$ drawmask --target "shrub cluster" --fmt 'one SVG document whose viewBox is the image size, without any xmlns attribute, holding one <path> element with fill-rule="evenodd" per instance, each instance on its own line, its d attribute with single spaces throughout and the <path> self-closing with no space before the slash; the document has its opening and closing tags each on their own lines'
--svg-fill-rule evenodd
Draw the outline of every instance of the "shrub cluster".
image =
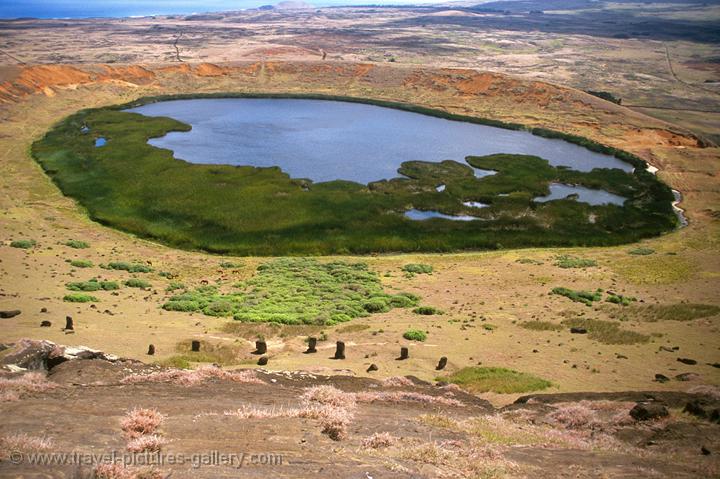
<svg viewBox="0 0 720 479">
<path fill-rule="evenodd" d="M 386 312 L 394 308 L 403 308 L 416 306 L 420 298 L 410 293 L 386 294 L 376 273 L 368 270 L 367 264 L 339 262 L 322 263 L 312 258 L 281 258 L 260 265 L 255 276 L 249 280 L 238 285 L 239 291 L 226 294 L 221 293 L 215 286 L 205 286 L 173 296 L 162 307 L 167 310 L 188 312 L 197 311 L 210 316 L 232 317 L 237 320 L 248 322 L 272 322 L 288 324 L 303 324 L 332 325 L 376 313 Z"/>
</svg>

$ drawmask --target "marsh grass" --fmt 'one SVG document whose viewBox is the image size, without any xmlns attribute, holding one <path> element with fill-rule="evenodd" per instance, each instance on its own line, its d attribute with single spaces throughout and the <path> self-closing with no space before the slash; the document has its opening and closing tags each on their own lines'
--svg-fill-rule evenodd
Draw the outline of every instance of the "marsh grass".
<svg viewBox="0 0 720 479">
<path fill-rule="evenodd" d="M 563 296 L 575 302 L 579 302 L 584 304 L 587 306 L 592 306 L 592 303 L 602 300 L 602 290 L 598 288 L 595 292 L 591 292 L 579 290 L 574 290 L 563 287 L 557 287 L 552 289 L 551 293 L 557 295 Z"/>
<path fill-rule="evenodd" d="M 466 367 L 448 376 L 435 378 L 439 381 L 445 381 L 456 384 L 474 393 L 492 392 L 504 394 L 520 393 L 543 390 L 553 386 L 551 382 L 530 374 L 504 368 L 492 367 Z"/>
<path fill-rule="evenodd" d="M 622 329 L 619 324 L 611 321 L 607 321 L 588 318 L 572 318 L 561 321 L 563 325 L 569 328 L 577 327 L 584 328 L 588 331 L 588 337 L 592 340 L 605 344 L 624 345 L 631 344 L 646 343 L 650 341 L 650 336 L 628 330 Z"/>
<path fill-rule="evenodd" d="M 657 235 L 675 227 L 677 220 L 672 210 L 673 193 L 653 175 L 644 171 L 645 162 L 633 155 L 575 136 L 534 128 L 532 134 L 569 141 L 598 152 L 614 155 L 636 166 L 635 173 L 605 169 L 581 172 L 552 167 L 542 158 L 520 155 L 493 155 L 466 159 L 473 167 L 496 170 L 498 174 L 478 180 L 468 165 L 450 161 L 438 163 L 407 162 L 398 170 L 407 177 L 363 185 L 347 181 L 316 183 L 290 178 L 279 169 L 192 164 L 174 159 L 172 152 L 147 145 L 147 140 L 174 131 L 188 131 L 190 126 L 171 119 L 121 111 L 125 107 L 172 98 L 219 97 L 223 94 L 149 98 L 118 106 L 83 110 L 65 119 L 32 146 L 32 155 L 65 194 L 78 200 L 96 221 L 182 248 L 201 249 L 222 254 L 255 255 L 358 253 L 409 251 L 443 251 L 525 246 L 614 245 Z M 624 206 L 587 204 L 568 200 L 534 203 L 531 197 L 546 194 L 552 180 L 603 189 L 629 198 Z M 410 221 L 402 214 L 410 207 L 452 214 L 469 213 L 462 200 L 480 201 L 491 205 L 482 212 L 485 221 L 456 222 L 443 220 Z M 515 129 L 523 126 L 470 117 L 463 117 L 411 105 L 344 97 L 276 95 L 373 103 L 436 116 Z M 91 137 L 80 132 L 84 124 L 110 141 L 102 148 L 96 148 Z M 440 196 L 434 188 L 441 179 L 448 189 Z M 203 195 L 188 195 L 187 191 L 203 191 Z M 593 213 L 595 223 L 586 220 Z"/>
<path fill-rule="evenodd" d="M 671 284 L 676 282 L 689 280 L 697 270 L 697 266 L 688 258 L 674 255 L 664 255 L 652 254 L 654 255 L 637 256 L 627 257 L 621 261 L 614 262 L 611 266 L 613 270 L 629 282 L 637 284 Z"/>
<path fill-rule="evenodd" d="M 414 274 L 430 274 L 433 272 L 433 268 L 431 265 L 416 263 L 411 263 L 405 265 L 401 268 L 403 272 Z"/>
<path fill-rule="evenodd" d="M 223 366 L 239 365 L 249 361 L 248 357 L 249 349 L 238 344 L 220 344 L 202 340 L 200 341 L 201 345 L 199 353 L 191 351 L 191 340 L 180 341 L 176 346 L 176 352 L 179 354 L 174 355 L 162 362 L 163 365 L 187 369 L 195 363 L 211 363 Z"/>
<path fill-rule="evenodd" d="M 639 248 L 635 248 L 628 251 L 628 254 L 633 255 L 643 256 L 653 254 L 655 253 L 655 250 L 645 247 L 637 247 Z"/>
<path fill-rule="evenodd" d="M 573 256 L 567 255 L 562 255 L 557 257 L 556 258 L 555 265 L 561 268 L 567 269 L 572 268 L 578 268 L 597 267 L 597 262 L 592 259 L 581 258 Z"/>
<path fill-rule="evenodd" d="M 554 323 L 547 321 L 533 320 L 531 321 L 525 321 L 520 323 L 519 326 L 525 329 L 536 331 L 561 331 L 564 329 L 562 325 Z"/>
<path fill-rule="evenodd" d="M 322 326 L 316 325 L 291 325 L 279 323 L 246 323 L 235 321 L 226 322 L 222 327 L 222 331 L 248 340 L 266 339 L 275 337 L 286 338 L 290 338 L 306 336 L 319 335 L 318 340 L 322 341 Z"/>
<path fill-rule="evenodd" d="M 644 305 L 634 304 L 619 311 L 615 309 L 605 308 L 604 311 L 608 313 L 611 318 L 625 321 L 630 320 L 634 320 L 646 322 L 669 321 L 688 321 L 715 316 L 720 314 L 720 307 L 715 305 L 691 303 L 676 303 L 674 304 L 668 304 Z"/>
</svg>

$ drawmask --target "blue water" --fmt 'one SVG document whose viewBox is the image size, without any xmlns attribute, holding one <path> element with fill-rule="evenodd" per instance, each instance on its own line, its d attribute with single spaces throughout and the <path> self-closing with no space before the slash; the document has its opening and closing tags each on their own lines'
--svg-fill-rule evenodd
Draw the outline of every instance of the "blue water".
<svg viewBox="0 0 720 479">
<path fill-rule="evenodd" d="M 243 165 L 266 167 L 278 166 L 293 178 L 305 178 L 320 182 L 342 179 L 365 184 L 370 182 L 399 176 L 397 170 L 403 162 L 417 160 L 437 162 L 449 159 L 461 162 L 469 155 L 481 156 L 496 153 L 532 154 L 547 159 L 552 165 L 564 165 L 579 171 L 589 171 L 595 168 L 619 168 L 631 172 L 632 166 L 613 157 L 593 152 L 562 140 L 542 138 L 529 133 L 443 119 L 379 106 L 333 101 L 290 99 L 195 99 L 153 103 L 129 110 L 151 116 L 167 116 L 192 125 L 190 132 L 172 132 L 163 137 L 149 140 L 151 145 L 172 150 L 175 157 L 193 163 Z M 495 172 L 478 171 L 475 176 L 486 176 Z"/>
<path fill-rule="evenodd" d="M 422 221 L 427 220 L 435 218 L 451 220 L 456 221 L 472 221 L 482 219 L 473 216 L 465 215 L 449 215 L 445 214 L 435 211 L 424 211 L 412 209 L 405 212 L 404 216 L 411 220 Z"/>
<path fill-rule="evenodd" d="M 545 202 L 555 200 L 564 199 L 571 195 L 578 195 L 577 201 L 588 203 L 592 205 L 610 204 L 623 205 L 626 198 L 608 192 L 603 190 L 591 189 L 585 187 L 579 186 L 560 184 L 550 184 L 550 194 L 546 196 L 533 198 L 537 202 Z"/>
<path fill-rule="evenodd" d="M 255 8 L 265 5 L 278 3 L 278 1 L 262 0 L 126 0 L 93 0 L 89 1 L 71 0 L 0 0 L 0 18 L 34 17 L 39 18 L 73 18 L 142 16 L 231 11 Z M 308 3 L 318 7 L 327 6 L 368 4 L 357 0 L 321 0 Z M 373 0 L 372 4 L 396 4 L 423 3 L 423 1 L 391 0 Z"/>
</svg>

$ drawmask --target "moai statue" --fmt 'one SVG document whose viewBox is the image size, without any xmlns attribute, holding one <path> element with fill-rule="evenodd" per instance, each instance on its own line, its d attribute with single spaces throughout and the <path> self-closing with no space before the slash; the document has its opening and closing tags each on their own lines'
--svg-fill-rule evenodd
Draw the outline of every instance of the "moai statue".
<svg viewBox="0 0 720 479">
<path fill-rule="evenodd" d="M 154 355 L 155 353 L 155 346 L 152 344 L 150 344 L 148 348 L 147 356 L 148 355 Z"/>
<path fill-rule="evenodd" d="M 305 350 L 305 354 L 315 353 L 317 352 L 316 347 L 317 342 L 317 338 L 311 336 L 308 340 L 308 347 L 306 351 Z"/>
<path fill-rule="evenodd" d="M 194 352 L 199 352 L 200 350 L 200 341 L 196 340 L 192 340 L 191 345 L 191 351 Z"/>
<path fill-rule="evenodd" d="M 378 371 L 379 369 L 377 365 L 373 363 L 367 368 L 366 372 L 369 372 Z"/>
<path fill-rule="evenodd" d="M 335 354 L 334 359 L 345 359 L 345 343 L 342 341 L 337 341 L 336 344 L 336 350 Z"/>
<path fill-rule="evenodd" d="M 436 368 L 436 370 L 441 370 L 445 368 L 447 364 L 447 357 L 441 357 L 438 364 Z"/>
<path fill-rule="evenodd" d="M 398 359 L 399 360 L 404 360 L 409 358 L 409 349 L 406 347 L 401 347 L 401 351 L 400 356 Z"/>
<path fill-rule="evenodd" d="M 64 329 L 67 330 L 74 330 L 74 325 L 73 318 L 70 316 L 66 316 L 66 325 Z"/>
<path fill-rule="evenodd" d="M 252 353 L 254 354 L 261 355 L 266 354 L 267 350 L 267 346 L 266 342 L 262 340 L 259 340 L 255 342 L 256 350 Z"/>
</svg>

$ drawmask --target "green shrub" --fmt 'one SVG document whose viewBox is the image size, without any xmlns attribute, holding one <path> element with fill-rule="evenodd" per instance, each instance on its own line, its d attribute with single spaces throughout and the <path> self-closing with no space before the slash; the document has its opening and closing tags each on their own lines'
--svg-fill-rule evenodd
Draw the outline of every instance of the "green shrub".
<svg viewBox="0 0 720 479">
<path fill-rule="evenodd" d="M 421 306 L 414 309 L 413 308 L 413 313 L 421 315 L 439 315 L 443 314 L 443 311 L 431 306 Z"/>
<path fill-rule="evenodd" d="M 593 267 L 597 266 L 597 262 L 595 260 L 576 257 L 568 255 L 561 255 L 556 258 L 555 265 L 561 268 L 580 268 Z"/>
<path fill-rule="evenodd" d="M 590 307 L 594 301 L 600 301 L 602 298 L 602 290 L 598 289 L 595 293 L 579 290 L 573 290 L 563 287 L 557 287 L 550 291 L 554 294 L 564 296 L 576 302 L 580 302 Z"/>
<path fill-rule="evenodd" d="M 66 284 L 66 289 L 73 291 L 78 291 L 91 292 L 103 290 L 115 290 L 119 289 L 118 283 L 113 281 L 100 281 L 94 278 L 88 281 L 80 282 L 70 282 Z"/>
<path fill-rule="evenodd" d="M 14 248 L 24 249 L 28 249 L 33 248 L 36 244 L 37 243 L 33 240 L 28 240 L 25 239 L 21 240 L 15 240 L 10 243 L 10 246 Z"/>
<path fill-rule="evenodd" d="M 63 296 L 63 300 L 67 302 L 80 303 L 95 302 L 99 302 L 98 298 L 94 296 L 80 293 L 73 293 Z"/>
<path fill-rule="evenodd" d="M 242 267 L 242 264 L 228 261 L 224 261 L 219 264 L 220 267 L 226 269 L 234 269 Z"/>
<path fill-rule="evenodd" d="M 188 300 L 172 300 L 167 302 L 162 306 L 164 310 L 171 311 L 192 312 L 200 310 L 200 303 L 196 301 Z"/>
<path fill-rule="evenodd" d="M 168 286 L 166 287 L 166 291 L 170 292 L 175 291 L 180 289 L 184 289 L 186 288 L 184 284 L 183 283 L 175 282 L 170 282 Z"/>
<path fill-rule="evenodd" d="M 71 266 L 79 268 L 88 268 L 93 266 L 92 262 L 88 260 L 79 259 L 77 260 L 71 260 L 70 262 Z"/>
<path fill-rule="evenodd" d="M 403 338 L 414 341 L 424 341 L 427 339 L 427 335 L 425 331 L 415 329 L 411 329 L 403 333 Z"/>
<path fill-rule="evenodd" d="M 389 299 L 389 306 L 396 308 L 405 308 L 412 307 L 417 305 L 420 299 L 419 297 L 411 293 L 399 293 L 401 294 L 391 296 Z"/>
<path fill-rule="evenodd" d="M 655 250 L 645 247 L 639 247 L 628 251 L 628 254 L 635 255 L 650 255 L 655 253 Z"/>
<path fill-rule="evenodd" d="M 432 265 L 411 263 L 412 264 L 407 264 L 402 267 L 402 271 L 407 273 L 420 274 L 429 274 L 433 272 L 433 268 Z"/>
<path fill-rule="evenodd" d="M 466 367 L 449 376 L 435 378 L 439 381 L 445 381 L 456 384 L 475 393 L 493 392 L 503 394 L 523 393 L 542 390 L 552 386 L 551 382 L 540 378 L 533 375 L 503 368 L 489 367 Z"/>
<path fill-rule="evenodd" d="M 144 280 L 136 278 L 130 278 L 123 283 L 128 287 L 145 289 L 152 287 L 150 283 Z"/>
<path fill-rule="evenodd" d="M 638 300 L 633 297 L 629 297 L 617 294 L 612 293 L 608 293 L 608 298 L 607 296 L 606 301 L 611 303 L 618 304 L 624 306 L 628 306 L 633 302 Z"/>
<path fill-rule="evenodd" d="M 118 270 L 122 270 L 127 271 L 131 273 L 148 273 L 153 271 L 153 269 L 146 265 L 137 263 L 121 262 L 112 262 L 106 265 L 100 265 L 108 269 Z"/>
<path fill-rule="evenodd" d="M 86 242 L 78 240 L 69 240 L 64 243 L 64 245 L 75 249 L 84 249 L 89 248 L 90 245 Z"/>
<path fill-rule="evenodd" d="M 386 312 L 390 310 L 390 307 L 386 298 L 373 298 L 363 304 L 363 309 L 369 313 L 375 313 Z"/>
</svg>

